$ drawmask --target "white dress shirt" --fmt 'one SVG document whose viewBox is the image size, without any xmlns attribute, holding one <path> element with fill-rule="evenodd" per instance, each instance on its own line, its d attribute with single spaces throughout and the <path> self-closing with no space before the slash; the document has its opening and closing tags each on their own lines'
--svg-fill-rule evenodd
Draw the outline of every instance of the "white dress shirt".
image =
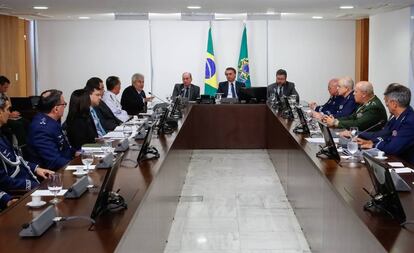
<svg viewBox="0 0 414 253">
<path fill-rule="evenodd" d="M 122 107 L 117 97 L 117 95 L 110 91 L 105 91 L 102 99 L 105 103 L 111 110 L 117 118 L 123 122 L 127 121 L 129 118 L 129 117 L 126 111 L 121 109 L 123 108 Z"/>
<path fill-rule="evenodd" d="M 228 82 L 228 91 L 227 98 L 233 98 L 237 98 L 238 96 L 236 89 L 236 81 L 234 81 L 233 84 L 234 87 L 235 97 L 233 97 L 233 95 L 231 89 L 231 85 L 232 83 L 230 82 Z"/>
</svg>

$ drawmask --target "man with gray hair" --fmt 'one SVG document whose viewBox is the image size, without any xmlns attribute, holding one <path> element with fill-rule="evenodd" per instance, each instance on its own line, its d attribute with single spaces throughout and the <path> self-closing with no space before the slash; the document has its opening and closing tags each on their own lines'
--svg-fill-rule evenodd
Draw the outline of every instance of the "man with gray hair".
<svg viewBox="0 0 414 253">
<path fill-rule="evenodd" d="M 182 79 L 183 83 L 179 83 L 175 84 L 173 91 L 172 98 L 176 97 L 180 95 L 182 97 L 190 101 L 195 101 L 199 96 L 200 98 L 200 88 L 192 83 L 192 77 L 191 73 L 187 72 L 186 72 L 182 74 Z"/>
<path fill-rule="evenodd" d="M 309 103 L 309 107 L 313 110 L 313 115 L 312 115 L 314 118 L 321 119 L 323 114 L 330 115 L 335 115 L 339 108 L 340 104 L 342 104 L 344 97 L 340 96 L 338 92 L 339 88 L 338 83 L 339 79 L 335 78 L 332 78 L 328 83 L 328 91 L 330 95 L 330 97 L 328 101 L 323 105 L 319 106 L 314 102 Z"/>
<path fill-rule="evenodd" d="M 144 87 L 144 77 L 141 73 L 136 73 L 132 75 L 131 82 L 132 85 L 128 87 L 124 90 L 122 94 L 121 101 L 122 109 L 126 111 L 130 115 L 137 115 L 140 113 L 146 112 L 147 108 L 147 102 L 152 101 L 153 97 L 147 97 L 143 89 Z"/>
<path fill-rule="evenodd" d="M 388 86 L 384 94 L 385 103 L 392 117 L 381 131 L 362 133 L 357 140 L 358 144 L 360 144 L 362 148 L 372 148 L 374 147 L 383 151 L 387 154 L 399 156 L 409 162 L 414 163 L 414 113 L 413 109 L 410 105 L 411 95 L 410 89 L 400 84 L 393 83 Z"/>
<path fill-rule="evenodd" d="M 373 126 L 374 126 L 372 130 L 380 130 L 385 124 L 387 120 L 387 115 L 384 107 L 382 103 L 374 93 L 373 86 L 370 82 L 362 81 L 357 83 L 354 91 L 355 102 L 359 104 L 359 106 L 355 112 L 348 116 L 336 118 L 333 116 L 327 116 L 322 119 L 329 127 L 342 128 L 358 127 L 359 131 L 363 131 Z"/>
</svg>

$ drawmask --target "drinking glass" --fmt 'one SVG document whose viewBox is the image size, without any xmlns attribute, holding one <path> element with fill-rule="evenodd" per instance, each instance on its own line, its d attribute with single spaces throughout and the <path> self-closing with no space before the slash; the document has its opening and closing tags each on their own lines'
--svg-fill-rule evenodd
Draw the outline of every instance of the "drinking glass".
<svg viewBox="0 0 414 253">
<path fill-rule="evenodd" d="M 358 144 L 356 142 L 352 141 L 351 141 L 347 143 L 347 148 L 349 152 L 350 154 L 351 152 L 351 157 L 349 158 L 353 160 L 354 159 L 355 159 L 354 155 L 358 150 Z"/>
<path fill-rule="evenodd" d="M 123 128 L 123 132 L 124 138 L 129 138 L 131 136 L 132 132 L 132 127 L 130 126 L 124 125 Z"/>
<path fill-rule="evenodd" d="M 215 103 L 218 104 L 220 104 L 221 103 L 222 93 L 216 93 L 215 99 Z"/>
<path fill-rule="evenodd" d="M 357 137 L 358 133 L 358 127 L 350 127 L 351 140 L 353 140 Z"/>
<path fill-rule="evenodd" d="M 91 163 L 92 164 L 94 160 L 94 154 L 92 152 L 88 152 L 84 151 L 81 155 L 81 159 L 83 164 L 86 165 L 86 170 L 89 171 L 90 167 Z"/>
<path fill-rule="evenodd" d="M 104 145 L 102 147 L 103 152 L 106 154 L 111 153 L 112 151 L 112 140 L 110 139 L 104 139 Z"/>
<path fill-rule="evenodd" d="M 54 197 L 50 202 L 50 203 L 55 204 L 59 203 L 61 201 L 57 198 L 57 194 L 62 190 L 63 184 L 62 177 L 60 173 L 53 173 L 55 174 L 51 174 L 48 179 L 48 185 L 47 183 L 48 189 L 53 195 L 54 193 Z"/>
</svg>

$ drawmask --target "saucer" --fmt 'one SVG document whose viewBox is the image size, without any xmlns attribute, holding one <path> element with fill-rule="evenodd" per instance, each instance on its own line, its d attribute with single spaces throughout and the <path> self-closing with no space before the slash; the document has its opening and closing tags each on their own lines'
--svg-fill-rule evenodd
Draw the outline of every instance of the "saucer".
<svg viewBox="0 0 414 253">
<path fill-rule="evenodd" d="M 373 158 L 380 160 L 384 160 L 389 158 L 385 156 L 380 157 L 376 156 Z"/>
<path fill-rule="evenodd" d="M 79 171 L 75 171 L 74 170 L 73 175 L 77 176 L 81 176 L 86 175 L 89 173 L 87 171 L 77 172 Z"/>
<path fill-rule="evenodd" d="M 34 204 L 36 203 L 30 202 L 26 203 L 26 206 L 28 206 L 32 208 L 37 208 L 42 206 L 46 204 L 46 202 L 44 201 L 39 201 L 41 202 Z"/>
</svg>

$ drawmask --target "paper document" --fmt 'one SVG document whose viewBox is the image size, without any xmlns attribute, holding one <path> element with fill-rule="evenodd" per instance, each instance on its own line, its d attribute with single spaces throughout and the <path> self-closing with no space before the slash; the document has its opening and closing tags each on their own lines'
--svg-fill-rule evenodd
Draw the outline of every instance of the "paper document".
<svg viewBox="0 0 414 253">
<path fill-rule="evenodd" d="M 324 138 L 305 138 L 308 142 L 312 143 L 323 144 L 325 143 Z M 333 139 L 335 143 L 339 143 L 339 138 L 333 138 Z"/>
<path fill-rule="evenodd" d="M 37 190 L 30 195 L 32 196 L 53 196 L 55 195 L 48 190 Z M 63 196 L 67 191 L 67 189 L 63 189 L 56 195 L 59 196 Z"/>
<path fill-rule="evenodd" d="M 414 170 L 410 168 L 406 167 L 404 168 L 393 168 L 389 170 L 393 170 L 397 173 L 409 173 L 414 172 Z"/>
<path fill-rule="evenodd" d="M 103 136 L 104 138 L 119 139 L 124 139 L 124 133 L 122 131 L 118 132 L 112 131 L 114 132 L 110 132 Z"/>
<path fill-rule="evenodd" d="M 399 162 L 388 162 L 389 165 L 393 167 L 404 167 L 403 163 Z"/>
<path fill-rule="evenodd" d="M 65 170 L 69 170 L 76 171 L 79 167 L 83 167 L 81 168 L 86 169 L 86 165 L 69 165 L 65 168 Z M 89 168 L 90 170 L 95 169 L 95 166 L 97 165 L 90 165 Z"/>
</svg>

